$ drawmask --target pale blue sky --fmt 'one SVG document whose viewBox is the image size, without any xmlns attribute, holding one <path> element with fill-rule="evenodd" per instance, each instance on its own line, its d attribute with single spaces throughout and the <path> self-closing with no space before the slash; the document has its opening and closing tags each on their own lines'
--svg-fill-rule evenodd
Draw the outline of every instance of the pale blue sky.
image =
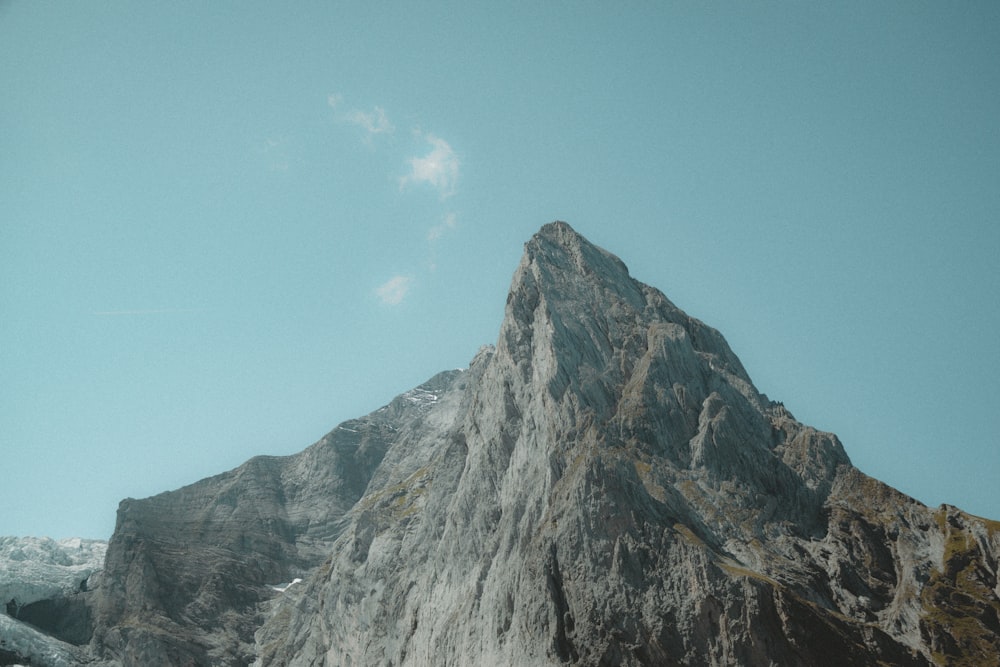
<svg viewBox="0 0 1000 667">
<path fill-rule="evenodd" d="M 1000 345 L 1000 3 L 513 3 L 23 2 L 0 3 L 0 435 L 4 496 L 0 534 L 110 537 L 119 499 L 152 495 L 234 467 L 253 455 L 296 453 L 342 420 L 365 414 L 443 369 L 465 366 L 482 344 L 495 342 L 509 281 L 526 241 L 542 224 L 558 218 L 624 259 L 636 277 L 661 289 L 679 306 L 722 331 L 760 388 L 808 424 L 838 433 L 856 466 L 929 504 L 947 503 L 1000 519 Z"/>
</svg>

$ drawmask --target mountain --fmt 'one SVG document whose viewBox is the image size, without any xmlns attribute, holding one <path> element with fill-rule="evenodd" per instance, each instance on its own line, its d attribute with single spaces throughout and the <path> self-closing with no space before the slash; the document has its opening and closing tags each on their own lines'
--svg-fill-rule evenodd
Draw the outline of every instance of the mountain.
<svg viewBox="0 0 1000 667">
<path fill-rule="evenodd" d="M 801 424 L 781 405 L 761 396 L 719 332 L 680 311 L 662 293 L 632 279 L 621 260 L 592 245 L 564 223 L 552 223 L 530 240 L 512 282 L 497 347 L 481 354 L 434 407 L 439 429 L 399 437 L 377 481 L 350 511 L 328 562 L 293 595 L 286 597 L 258 635 L 261 665 L 406 664 L 648 664 L 845 665 L 1000 664 L 1000 623 L 997 578 L 1000 526 L 947 507 L 932 510 L 854 469 L 836 437 Z"/>
<path fill-rule="evenodd" d="M 365 417 L 344 423 L 299 455 L 254 458 L 235 470 L 150 499 L 122 501 L 96 597 L 91 653 L 109 665 L 555 665 L 1000 665 L 1000 525 L 947 506 L 931 509 L 855 469 L 836 436 L 808 427 L 758 391 L 719 332 L 682 312 L 660 292 L 631 278 L 623 262 L 559 222 L 546 225 L 529 241 L 512 281 L 497 345 L 481 349 L 466 370 L 443 373 Z"/>
</svg>

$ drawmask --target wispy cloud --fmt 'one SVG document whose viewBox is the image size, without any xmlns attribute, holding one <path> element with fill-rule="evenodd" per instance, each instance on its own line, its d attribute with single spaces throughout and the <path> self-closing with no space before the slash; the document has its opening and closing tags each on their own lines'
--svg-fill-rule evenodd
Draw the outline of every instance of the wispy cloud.
<svg viewBox="0 0 1000 667">
<path fill-rule="evenodd" d="M 370 111 L 358 107 L 338 92 L 330 92 L 327 97 L 327 105 L 331 109 L 334 122 L 341 126 L 351 125 L 359 128 L 364 143 L 374 151 L 376 139 L 380 140 L 378 150 L 394 153 L 390 159 L 403 161 L 405 165 L 402 172 L 396 172 L 400 192 L 426 186 L 437 192 L 441 202 L 437 214 L 436 224 L 431 220 L 420 224 L 430 224 L 426 229 L 428 256 L 427 266 L 430 271 L 436 271 L 436 257 L 439 240 L 458 226 L 458 217 L 444 201 L 456 194 L 461 164 L 459 156 L 447 141 L 436 135 L 413 128 L 413 142 L 408 153 L 396 153 L 400 148 L 399 138 L 392 136 L 396 129 L 385 109 L 380 106 L 371 107 Z M 374 290 L 375 297 L 384 304 L 394 306 L 402 303 L 415 283 L 414 276 L 396 275 Z"/>
<path fill-rule="evenodd" d="M 430 228 L 427 235 L 428 241 L 435 241 L 448 231 L 454 229 L 457 225 L 457 215 L 453 212 L 449 212 L 440 223 Z"/>
<path fill-rule="evenodd" d="M 389 119 L 383 107 L 376 106 L 369 112 L 358 109 L 342 110 L 344 99 L 340 93 L 330 93 L 327 99 L 328 106 L 336 112 L 338 120 L 357 126 L 367 133 L 366 139 L 370 140 L 372 136 L 380 134 L 390 134 L 395 131 L 395 127 Z"/>
<path fill-rule="evenodd" d="M 264 142 L 262 152 L 269 158 L 269 167 L 271 171 L 285 172 L 289 170 L 290 166 L 290 161 L 288 157 L 287 140 L 282 138 L 274 137 L 268 137 Z"/>
<path fill-rule="evenodd" d="M 457 226 L 457 214 L 453 212 L 449 212 L 444 217 L 440 223 L 431 227 L 427 233 L 429 256 L 427 264 L 428 268 L 431 272 L 436 271 L 437 267 L 437 263 L 436 259 L 437 253 L 437 242 L 447 231 L 454 230 Z"/>
<path fill-rule="evenodd" d="M 371 135 L 380 134 L 389 134 L 393 132 L 395 128 L 386 115 L 384 110 L 381 107 L 375 106 L 372 112 L 366 112 L 359 110 L 353 110 L 347 113 L 344 117 L 346 121 L 363 129 Z"/>
<path fill-rule="evenodd" d="M 398 275 L 390 279 L 375 290 L 375 294 L 384 304 L 391 305 L 397 305 L 401 303 L 408 293 L 413 281 L 413 277 Z"/>
<path fill-rule="evenodd" d="M 458 179 L 460 162 L 456 153 L 446 141 L 432 134 L 427 134 L 426 139 L 431 147 L 429 153 L 423 157 L 414 157 L 409 160 L 410 168 L 410 173 L 400 179 L 400 188 L 405 187 L 410 184 L 427 183 L 439 191 L 442 199 L 449 197 L 455 193 L 456 184 Z"/>
<path fill-rule="evenodd" d="M 198 312 L 198 309 L 157 308 L 151 309 L 130 309 L 116 310 L 92 311 L 91 315 L 96 316 L 135 316 L 188 313 Z"/>
</svg>

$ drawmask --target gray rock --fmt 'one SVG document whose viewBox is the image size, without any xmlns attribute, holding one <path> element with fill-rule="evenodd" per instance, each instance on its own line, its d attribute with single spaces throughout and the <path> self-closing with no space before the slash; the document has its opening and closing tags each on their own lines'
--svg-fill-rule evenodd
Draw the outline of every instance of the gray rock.
<svg viewBox="0 0 1000 667">
<path fill-rule="evenodd" d="M 92 646 L 98 654 L 128 664 L 186 664 L 245 665 L 253 660 L 253 634 L 263 620 L 262 605 L 278 594 L 275 587 L 301 577 L 325 561 L 330 546 L 343 529 L 345 512 L 359 500 L 401 428 L 420 430 L 429 395 L 447 385 L 454 373 L 444 373 L 365 418 L 343 423 L 311 447 L 292 457 L 256 457 L 235 470 L 144 500 L 126 499 L 119 507 L 116 528 L 109 545 Z"/>
<path fill-rule="evenodd" d="M 1000 664 L 1000 604 L 997 577 L 1000 525 L 945 506 L 934 511 L 854 469 L 837 438 L 804 425 L 757 390 L 720 333 L 680 311 L 661 292 L 633 280 L 621 260 L 592 245 L 564 223 L 551 223 L 529 241 L 513 279 L 498 343 L 479 352 L 467 371 L 444 374 L 361 420 L 346 423 L 297 457 L 255 459 L 234 471 L 152 499 L 124 501 L 109 549 L 94 650 L 128 664 L 391 665 L 550 664 L 625 665 L 851 665 Z M 271 586 L 303 578 L 280 593 Z"/>
</svg>

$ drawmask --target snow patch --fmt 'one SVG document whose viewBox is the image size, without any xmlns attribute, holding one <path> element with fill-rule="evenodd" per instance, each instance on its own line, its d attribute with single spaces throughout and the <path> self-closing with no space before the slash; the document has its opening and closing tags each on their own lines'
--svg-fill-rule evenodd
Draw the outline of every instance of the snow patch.
<svg viewBox="0 0 1000 667">
<path fill-rule="evenodd" d="M 407 392 L 402 395 L 403 399 L 416 404 L 421 407 L 433 405 L 438 401 L 438 395 L 430 391 L 421 388 L 417 388 Z"/>
<path fill-rule="evenodd" d="M 301 582 L 303 580 L 300 578 L 295 578 L 290 582 L 269 587 L 274 590 L 282 593 L 288 590 L 292 586 Z"/>
</svg>

